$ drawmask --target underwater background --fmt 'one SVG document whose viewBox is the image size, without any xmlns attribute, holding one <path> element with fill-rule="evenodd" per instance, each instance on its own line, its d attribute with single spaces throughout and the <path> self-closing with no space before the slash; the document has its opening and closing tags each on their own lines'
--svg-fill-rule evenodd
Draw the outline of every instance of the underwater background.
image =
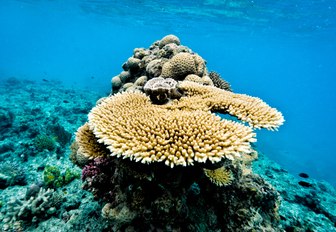
<svg viewBox="0 0 336 232">
<path fill-rule="evenodd" d="M 169 34 L 174 34 L 187 46 L 206 60 L 209 71 L 216 71 L 231 84 L 233 91 L 259 97 L 283 113 L 286 122 L 275 132 L 257 130 L 257 150 L 267 156 L 267 162 L 255 168 L 263 170 L 270 163 L 278 170 L 286 170 L 292 175 L 298 177 L 299 173 L 308 174 L 310 178 L 330 183 L 327 192 L 321 186 L 317 193 L 326 192 L 332 196 L 326 197 L 335 201 L 333 189 L 336 185 L 335 133 L 336 129 L 335 115 L 336 85 L 336 0 L 288 0 L 282 1 L 260 0 L 236 0 L 155 1 L 137 0 L 118 1 L 96 0 L 45 1 L 39 0 L 3 0 L 0 6 L 0 69 L 1 95 L 0 110 L 9 109 L 13 104 L 13 112 L 17 113 L 30 103 L 45 109 L 49 117 L 61 104 L 66 105 L 56 124 L 67 121 L 63 126 L 72 136 L 80 124 L 85 122 L 87 113 L 98 98 L 108 95 L 111 90 L 111 78 L 120 73 L 122 64 L 132 55 L 134 48 L 147 48 L 155 41 Z M 0 163 L 5 161 L 12 150 L 3 145 L 11 138 L 3 137 L 0 149 Z M 322 213 L 336 225 L 335 207 L 331 205 L 330 213 Z M 13 141 L 19 140 L 23 143 L 30 143 L 22 140 L 23 134 L 13 132 Z M 285 189 L 287 180 L 282 183 L 269 181 L 277 188 Z M 45 167 L 34 163 L 34 169 L 46 172 Z M 68 164 L 63 165 L 61 159 L 54 164 L 71 169 Z M 49 162 L 35 155 L 34 162 Z M 40 124 L 47 123 L 47 117 L 35 123 Z M 67 150 L 70 145 L 68 139 L 63 143 Z M 44 225 L 39 230 L 49 229 L 51 225 Z M 77 173 L 69 176 L 73 179 L 78 179 Z M 36 177 L 39 173 L 35 173 L 28 181 Z M 58 102 L 58 97 L 62 99 L 63 103 Z M 33 103 L 26 98 L 34 99 Z M 261 163 L 265 159 L 262 154 Z M 23 146 L 19 152 L 24 152 Z M 294 190 L 304 192 L 309 190 Z M 0 209 L 4 198 L 0 202 Z M 324 231 L 319 229 L 311 231 Z"/>
<path fill-rule="evenodd" d="M 186 44 L 205 59 L 210 70 L 215 70 L 230 82 L 234 91 L 260 97 L 283 112 L 286 122 L 279 132 L 272 134 L 262 131 L 258 135 L 258 144 L 267 155 L 293 173 L 306 172 L 315 178 L 327 180 L 336 186 L 336 163 L 334 147 L 336 124 L 335 119 L 336 77 L 336 2 L 332 0 L 256 1 L 241 0 L 237 1 L 141 1 L 25 1 L 2 1 L 0 8 L 0 78 L 16 77 L 17 78 L 58 80 L 68 86 L 98 91 L 102 93 L 110 90 L 110 78 L 120 72 L 121 65 L 136 47 L 148 47 L 151 43 L 167 34 L 175 34 Z"/>
</svg>

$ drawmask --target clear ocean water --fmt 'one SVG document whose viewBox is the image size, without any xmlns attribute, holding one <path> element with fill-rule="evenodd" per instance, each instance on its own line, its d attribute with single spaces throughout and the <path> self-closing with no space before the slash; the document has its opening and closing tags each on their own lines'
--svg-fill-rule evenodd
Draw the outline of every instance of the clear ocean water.
<svg viewBox="0 0 336 232">
<path fill-rule="evenodd" d="M 17 78 L 59 80 L 68 86 L 104 92 L 110 91 L 110 78 L 120 72 L 122 63 L 129 57 L 135 47 L 148 47 L 151 43 L 167 34 L 176 34 L 182 42 L 206 59 L 209 69 L 219 72 L 232 86 L 234 91 L 260 97 L 284 113 L 286 124 L 276 133 L 260 131 L 258 135 L 258 146 L 271 158 L 293 173 L 305 172 L 318 179 L 322 179 L 336 185 L 335 133 L 336 129 L 335 115 L 336 85 L 336 0 L 287 0 L 283 1 L 257 0 L 220 1 L 212 0 L 180 1 L 148 1 L 144 0 L 124 1 L 85 0 L 55 1 L 3 0 L 0 7 L 0 78 L 16 77 Z"/>
<path fill-rule="evenodd" d="M 336 158 L 335 153 L 336 135 L 336 0 L 185 0 L 151 0 L 0 0 L 0 231 L 252 231 L 260 231 L 300 231 L 336 231 Z M 248 169 L 249 164 L 225 164 L 211 175 L 223 177 L 225 184 L 218 186 L 202 166 L 197 166 L 190 176 L 184 174 L 191 169 L 160 169 L 153 165 L 152 169 L 143 171 L 137 166 L 114 158 L 99 157 L 93 161 L 86 158 L 80 163 L 78 143 L 71 144 L 78 128 L 87 121 L 87 115 L 99 98 L 107 96 L 111 91 L 111 78 L 121 73 L 123 63 L 133 55 L 134 48 L 147 48 L 168 34 L 176 35 L 183 44 L 205 59 L 208 71 L 215 71 L 231 84 L 234 93 L 241 93 L 258 97 L 282 112 L 286 122 L 277 131 L 257 130 L 256 148 L 260 158 L 254 162 L 252 171 Z M 90 127 L 85 138 L 104 153 L 107 149 L 97 142 L 96 131 Z M 186 227 L 183 216 L 189 219 Z"/>
</svg>

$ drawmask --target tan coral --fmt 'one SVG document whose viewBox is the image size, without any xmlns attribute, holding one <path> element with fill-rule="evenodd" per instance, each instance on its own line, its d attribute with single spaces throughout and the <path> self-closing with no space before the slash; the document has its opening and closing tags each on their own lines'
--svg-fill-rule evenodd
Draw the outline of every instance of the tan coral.
<svg viewBox="0 0 336 232">
<path fill-rule="evenodd" d="M 213 85 L 212 80 L 207 76 L 200 77 L 197 75 L 193 74 L 189 74 L 189 76 L 188 74 L 184 80 L 191 81 L 201 84 L 214 86 Z"/>
<path fill-rule="evenodd" d="M 93 133 L 90 129 L 88 123 L 86 123 L 78 129 L 76 133 L 75 143 L 73 147 L 75 151 L 77 145 L 77 151 L 75 157 L 76 161 L 83 161 L 96 158 L 97 157 L 105 157 L 109 155 L 109 152 L 104 145 L 97 142 L 97 139 Z"/>
<path fill-rule="evenodd" d="M 83 155 L 80 154 L 82 153 L 78 153 L 78 145 L 76 141 L 75 141 L 71 144 L 70 148 L 71 152 L 69 158 L 72 162 L 80 167 L 83 167 L 88 163 L 89 159 L 89 158 Z"/>
<path fill-rule="evenodd" d="M 106 99 L 99 105 L 93 108 L 89 114 L 89 125 L 97 138 L 99 143 L 104 143 L 110 151 L 113 156 L 127 158 L 144 163 L 159 162 L 163 162 L 167 165 L 172 167 L 176 165 L 192 165 L 196 162 L 204 162 L 209 161 L 213 163 L 218 162 L 225 157 L 231 159 L 251 150 L 250 143 L 256 141 L 252 129 L 236 122 L 225 120 L 209 112 L 198 110 L 193 111 L 174 109 L 166 109 L 164 104 L 159 107 L 151 103 L 149 97 L 142 93 L 138 92 L 131 93 L 126 92 L 124 93 L 119 93 Z"/>
<path fill-rule="evenodd" d="M 231 171 L 228 169 L 224 167 L 220 167 L 220 168 L 213 170 L 207 169 L 203 169 L 204 173 L 210 180 L 210 181 L 218 186 L 226 186 L 231 184 L 233 179 L 233 175 Z"/>
<path fill-rule="evenodd" d="M 131 76 L 130 72 L 126 71 L 122 71 L 119 75 L 119 77 L 122 83 L 125 83 Z"/>
<path fill-rule="evenodd" d="M 243 94 L 237 94 L 210 86 L 206 86 L 190 81 L 181 81 L 178 85 L 180 90 L 182 90 L 186 96 L 177 101 L 173 101 L 169 107 L 177 109 L 188 109 L 190 110 L 201 109 L 205 111 L 227 113 L 247 123 L 254 128 L 265 128 L 271 130 L 275 130 L 284 123 L 284 119 L 281 112 L 271 107 L 259 98 L 253 97 Z"/>
<path fill-rule="evenodd" d="M 128 91 L 132 90 L 132 92 L 135 88 L 134 83 L 130 82 L 126 83 L 122 86 L 122 91 Z"/>
<path fill-rule="evenodd" d="M 186 76 L 184 80 L 189 81 L 195 82 L 198 83 L 203 84 L 202 78 L 197 75 L 193 74 L 190 74 Z"/>
<path fill-rule="evenodd" d="M 134 83 L 135 86 L 140 87 L 144 86 L 147 81 L 148 77 L 147 79 L 147 76 L 140 76 Z"/>
<path fill-rule="evenodd" d="M 122 84 L 122 82 L 119 76 L 116 76 L 111 79 L 111 83 L 113 88 L 120 88 L 120 87 Z"/>
<path fill-rule="evenodd" d="M 180 45 L 180 41 L 178 37 L 174 35 L 170 34 L 171 35 L 168 35 L 162 38 L 159 42 L 159 48 L 161 48 L 168 44 L 173 43 L 177 45 Z"/>
<path fill-rule="evenodd" d="M 182 80 L 189 74 L 195 74 L 202 77 L 206 69 L 204 60 L 198 55 L 184 52 L 182 52 L 174 56 L 167 62 L 163 65 L 162 69 L 161 76 L 165 78 L 171 78 L 177 80 Z"/>
</svg>

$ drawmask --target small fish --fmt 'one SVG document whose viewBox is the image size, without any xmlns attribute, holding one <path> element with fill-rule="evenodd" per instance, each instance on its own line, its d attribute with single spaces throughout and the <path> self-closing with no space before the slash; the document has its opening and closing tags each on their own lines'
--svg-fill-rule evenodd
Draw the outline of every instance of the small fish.
<svg viewBox="0 0 336 232">
<path fill-rule="evenodd" d="M 297 183 L 301 186 L 306 187 L 312 187 L 312 184 L 305 181 L 300 181 Z"/>
<path fill-rule="evenodd" d="M 47 82 L 48 82 L 50 81 L 46 79 L 42 79 L 42 81 Z"/>
<path fill-rule="evenodd" d="M 309 178 L 309 175 L 305 173 L 299 173 L 299 176 L 303 178 Z"/>
</svg>

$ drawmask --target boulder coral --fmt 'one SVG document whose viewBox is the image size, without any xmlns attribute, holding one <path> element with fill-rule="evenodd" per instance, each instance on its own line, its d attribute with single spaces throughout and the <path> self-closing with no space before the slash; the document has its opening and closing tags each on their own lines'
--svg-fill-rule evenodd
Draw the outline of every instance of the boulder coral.
<svg viewBox="0 0 336 232">
<path fill-rule="evenodd" d="M 188 47 L 181 45 L 179 38 L 174 35 L 168 35 L 159 40 L 154 42 L 149 48 L 135 48 L 132 56 L 128 58 L 122 66 L 123 70 L 122 72 L 111 79 L 112 89 L 112 94 L 118 92 L 129 91 L 130 83 L 135 83 L 138 78 L 146 76 L 148 80 L 159 77 L 170 78 L 177 80 L 184 80 L 187 75 L 192 74 L 199 76 L 205 84 L 213 85 L 211 80 L 208 76 L 208 73 L 206 67 L 206 61 L 200 56 L 194 52 Z"/>
<path fill-rule="evenodd" d="M 86 123 L 77 130 L 75 142 L 72 146 L 72 161 L 83 168 L 82 175 L 83 187 L 92 193 L 96 199 L 105 202 L 101 215 L 112 222 L 112 231 L 248 231 L 280 231 L 278 209 L 280 202 L 278 192 L 263 179 L 252 172 L 249 165 L 258 157 L 251 144 L 257 140 L 254 128 L 276 130 L 285 122 L 281 112 L 256 97 L 235 93 L 226 88 L 219 88 L 207 72 L 206 63 L 201 57 L 182 45 L 176 36 L 170 35 L 151 45 L 149 49 L 135 49 L 133 57 L 123 65 L 124 71 L 116 77 L 122 82 L 120 87 L 114 85 L 111 96 L 100 99 L 90 112 Z M 214 113 L 229 114 L 237 118 L 237 121 L 223 119 Z M 121 76 L 127 74 L 127 83 Z"/>
<path fill-rule="evenodd" d="M 163 65 L 162 70 L 161 76 L 165 78 L 170 78 L 178 80 L 183 80 L 187 75 L 191 74 L 195 74 L 201 77 L 204 75 L 205 71 L 205 62 L 199 55 L 182 52 L 174 56 L 167 62 Z"/>
</svg>

